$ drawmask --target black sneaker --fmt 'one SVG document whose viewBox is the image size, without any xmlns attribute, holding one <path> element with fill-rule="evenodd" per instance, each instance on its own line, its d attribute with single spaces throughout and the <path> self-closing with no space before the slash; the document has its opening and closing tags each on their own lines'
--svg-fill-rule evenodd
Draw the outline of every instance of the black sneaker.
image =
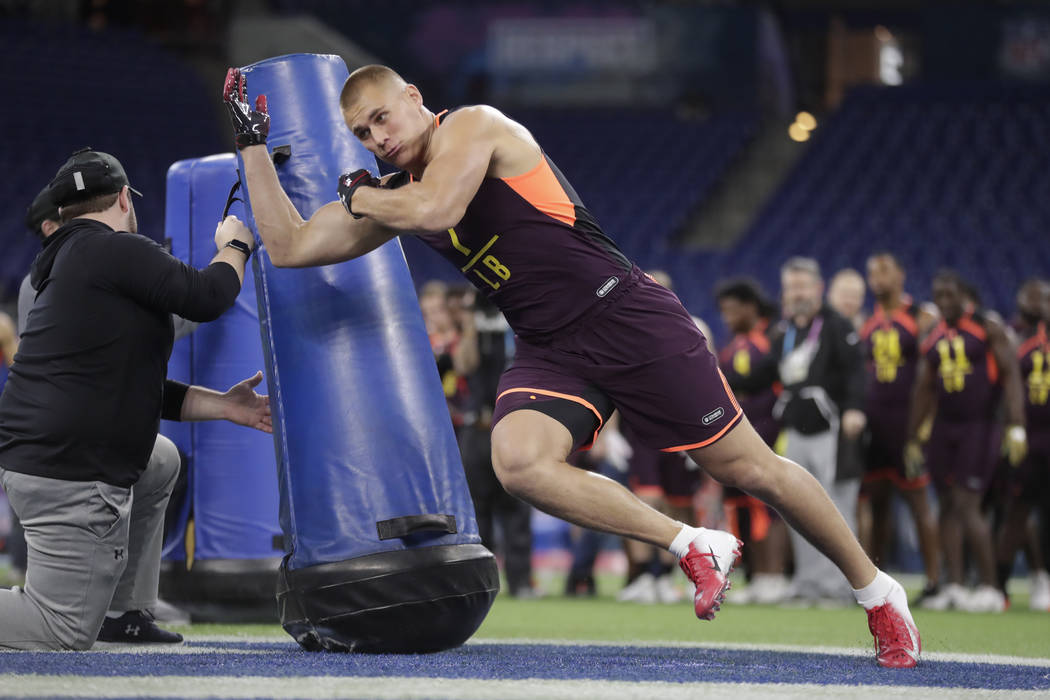
<svg viewBox="0 0 1050 700">
<path fill-rule="evenodd" d="M 179 644 L 183 642 L 182 635 L 162 629 L 157 626 L 151 613 L 144 611 L 129 611 L 117 618 L 105 617 L 96 642 L 114 644 Z"/>
<path fill-rule="evenodd" d="M 596 597 L 596 586 L 595 581 L 592 575 L 579 575 L 570 573 L 566 582 L 565 595 L 569 597 Z"/>
<path fill-rule="evenodd" d="M 915 599 L 909 603 L 911 607 L 926 607 L 929 601 L 937 598 L 941 592 L 941 586 L 927 582 L 923 589 Z"/>
</svg>

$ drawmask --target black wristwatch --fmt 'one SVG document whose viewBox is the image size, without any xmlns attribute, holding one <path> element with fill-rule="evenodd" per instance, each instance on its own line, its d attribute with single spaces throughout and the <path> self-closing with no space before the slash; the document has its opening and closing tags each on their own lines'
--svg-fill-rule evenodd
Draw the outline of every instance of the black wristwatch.
<svg viewBox="0 0 1050 700">
<path fill-rule="evenodd" d="M 231 247 L 236 249 L 245 255 L 246 259 L 250 259 L 254 249 L 242 241 L 237 239 L 229 240 L 224 247 Z"/>
</svg>

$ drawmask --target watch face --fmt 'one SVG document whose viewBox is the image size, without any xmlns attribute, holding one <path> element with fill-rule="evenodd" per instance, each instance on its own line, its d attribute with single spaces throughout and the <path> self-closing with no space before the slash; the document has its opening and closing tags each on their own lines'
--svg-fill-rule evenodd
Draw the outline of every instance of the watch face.
<svg viewBox="0 0 1050 700">
<path fill-rule="evenodd" d="M 250 257 L 253 251 L 252 248 L 242 241 L 235 239 L 233 239 L 226 244 L 227 247 L 233 247 L 243 253 L 248 257 Z"/>
</svg>

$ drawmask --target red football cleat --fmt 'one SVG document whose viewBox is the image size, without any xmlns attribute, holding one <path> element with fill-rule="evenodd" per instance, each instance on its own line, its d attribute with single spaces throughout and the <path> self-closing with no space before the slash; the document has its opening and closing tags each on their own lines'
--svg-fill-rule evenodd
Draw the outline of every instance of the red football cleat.
<svg viewBox="0 0 1050 700">
<path fill-rule="evenodd" d="M 680 559 L 679 564 L 686 575 L 695 585 L 694 606 L 697 617 L 706 620 L 712 620 L 724 600 L 726 591 L 730 588 L 729 574 L 732 570 L 743 543 L 730 533 L 724 531 L 701 528 L 701 533 L 690 544 L 688 552 Z"/>
<path fill-rule="evenodd" d="M 879 665 L 888 668 L 910 668 L 916 666 L 921 650 L 921 638 L 908 608 L 905 592 L 898 583 L 894 582 L 894 587 L 883 603 L 867 610 L 870 630 L 874 638 L 875 650 Z"/>
</svg>

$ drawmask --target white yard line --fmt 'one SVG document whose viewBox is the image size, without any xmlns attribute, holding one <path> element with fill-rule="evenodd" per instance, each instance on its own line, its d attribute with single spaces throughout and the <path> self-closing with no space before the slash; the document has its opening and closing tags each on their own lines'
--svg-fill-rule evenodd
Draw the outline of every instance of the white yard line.
<svg viewBox="0 0 1050 700">
<path fill-rule="evenodd" d="M 580 680 L 494 680 L 397 677 L 310 677 L 288 678 L 250 677 L 192 677 L 178 676 L 86 678 L 79 676 L 24 676 L 0 673 L 0 696 L 51 697 L 233 698 L 238 697 L 297 698 L 375 698 L 379 700 L 407 699 L 504 700 L 635 700 L 694 700 L 699 697 L 724 696 L 742 700 L 767 698 L 809 700 L 813 698 L 900 698 L 910 700 L 936 700 L 980 698 L 1027 699 L 1046 698 L 1045 691 L 1004 691 L 898 686 L 865 686 L 831 685 L 636 682 Z"/>
</svg>

